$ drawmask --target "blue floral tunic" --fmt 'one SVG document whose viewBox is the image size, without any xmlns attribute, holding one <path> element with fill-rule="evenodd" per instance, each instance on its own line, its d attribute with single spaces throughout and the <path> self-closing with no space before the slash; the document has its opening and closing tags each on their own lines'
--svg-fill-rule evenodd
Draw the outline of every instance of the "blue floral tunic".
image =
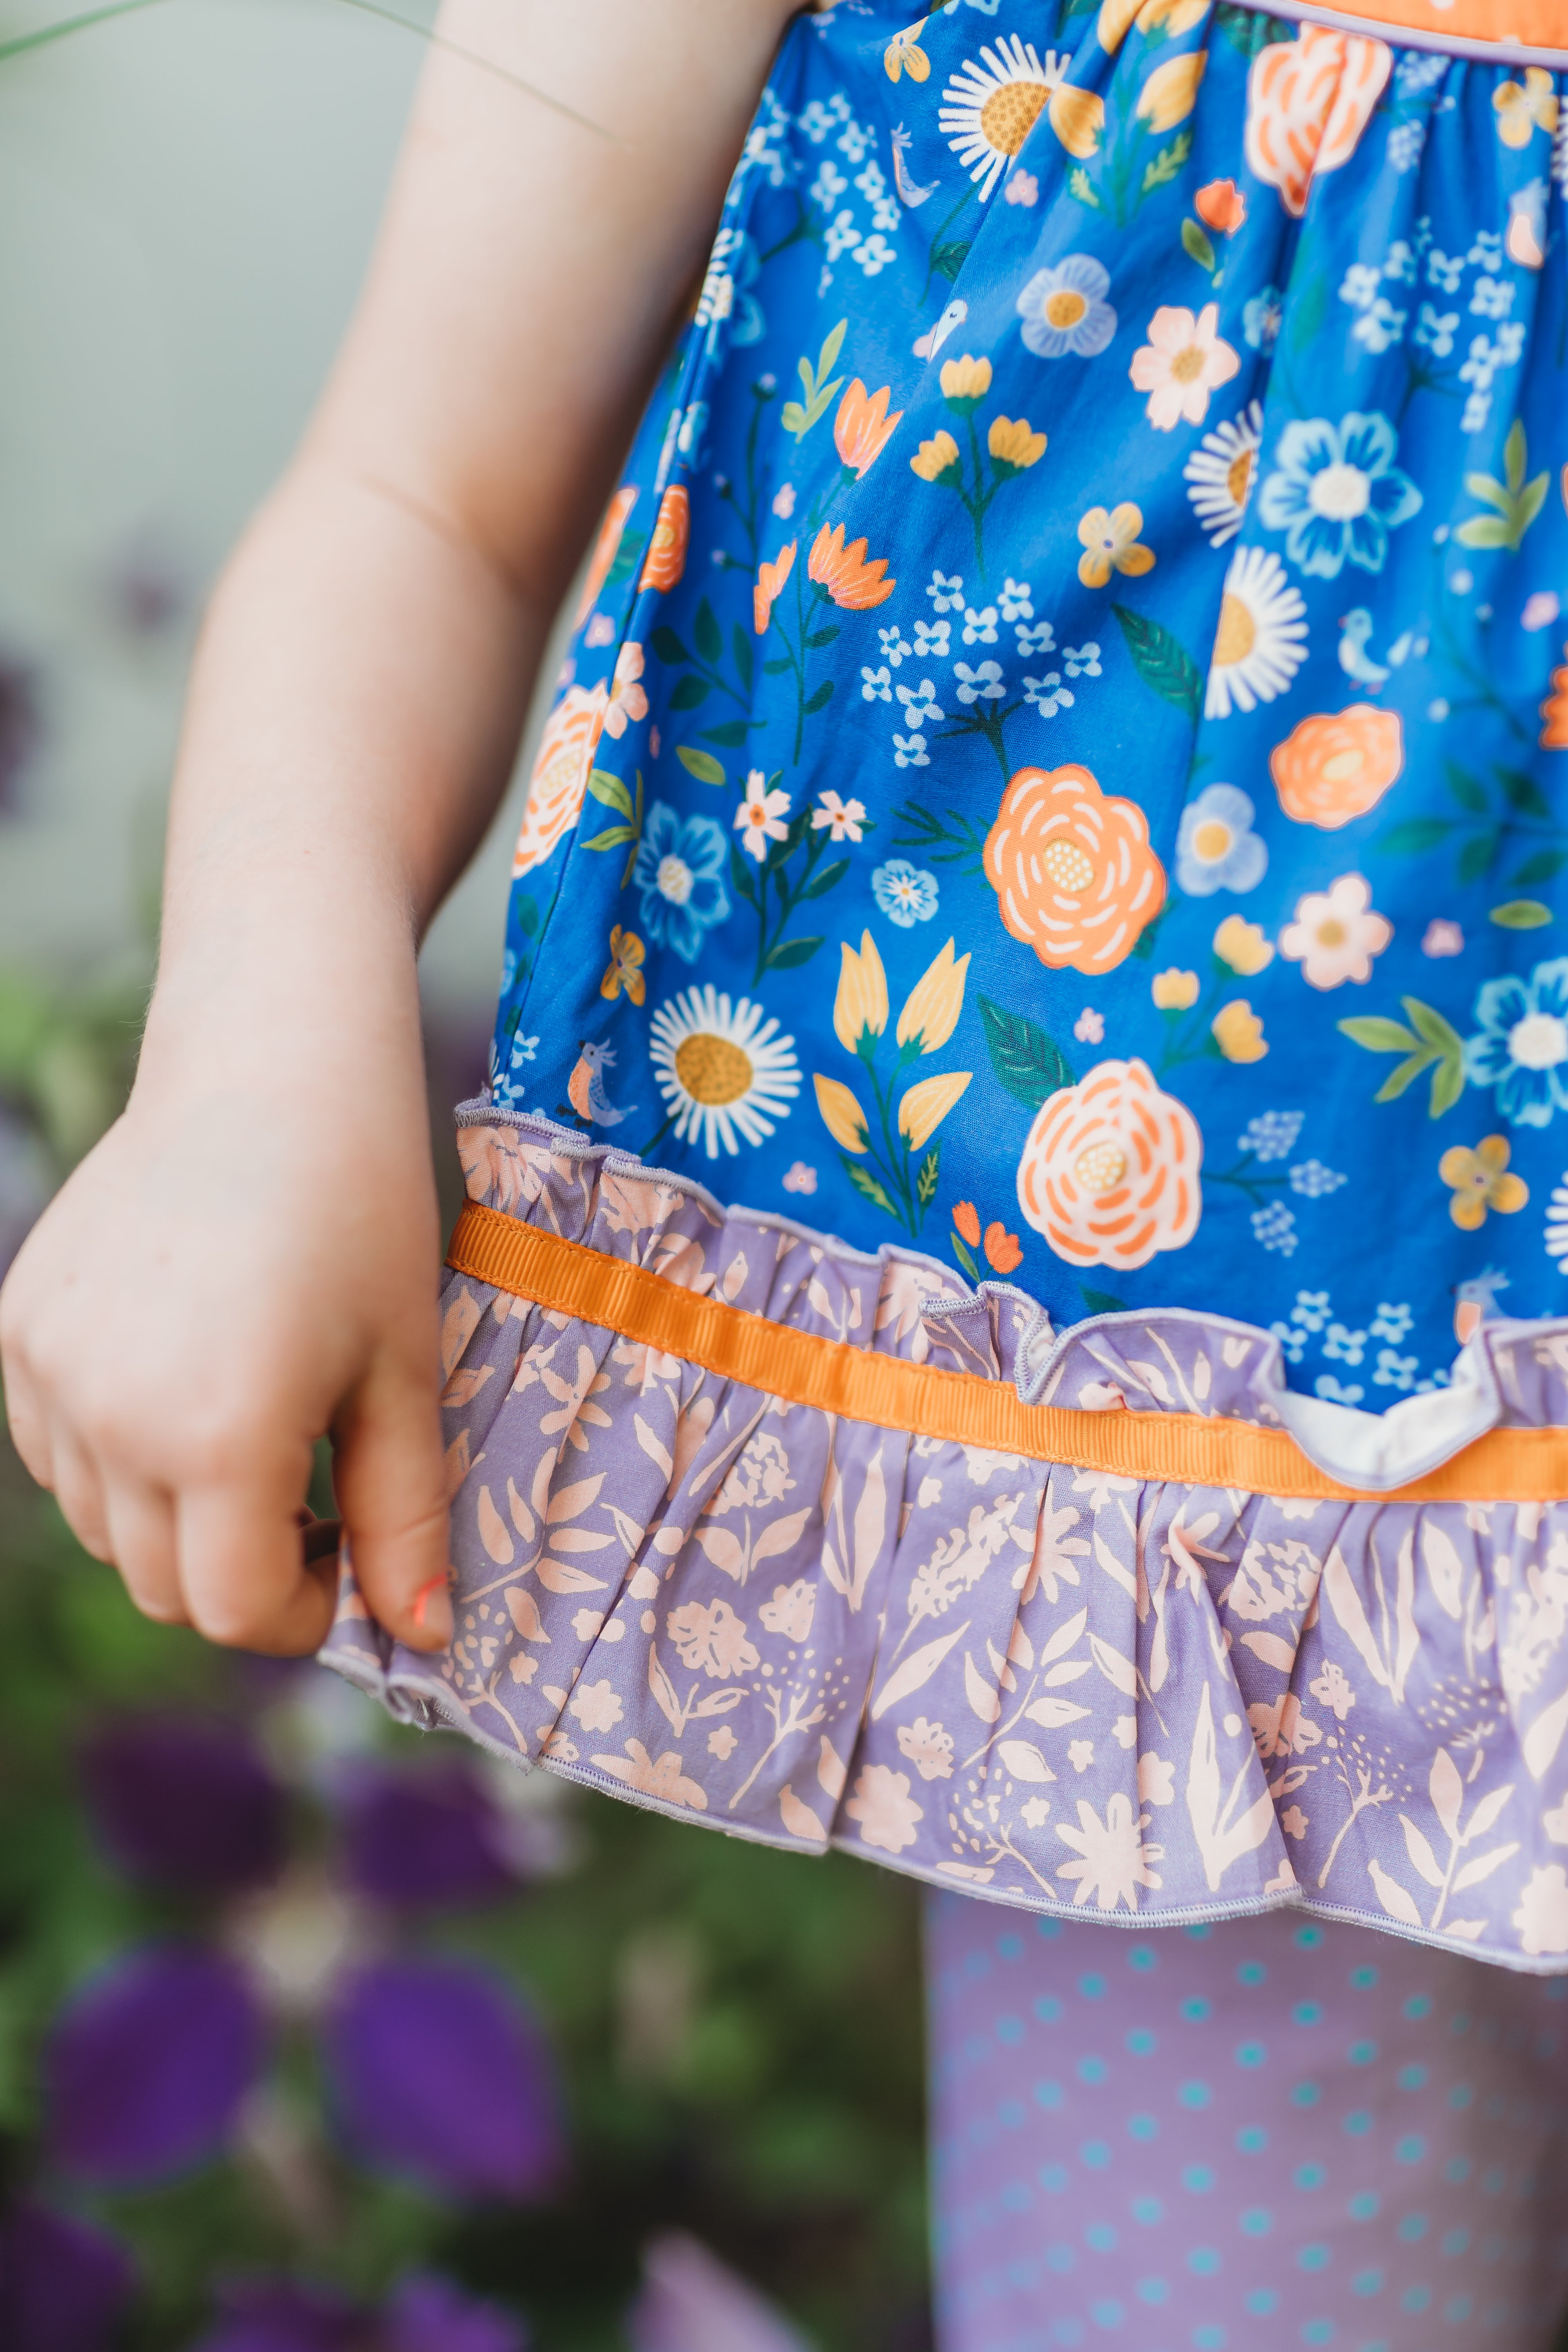
<svg viewBox="0 0 1568 2352">
<path fill-rule="evenodd" d="M 910 25 L 879 3 L 800 19 L 787 38 L 732 184 L 705 286 L 605 520 L 518 846 L 493 1097 L 870 1249 L 896 1236 L 973 1277 L 1010 1276 L 1066 1325 L 1123 1307 L 1184 1307 L 1272 1328 L 1294 1385 L 1373 1411 L 1447 1379 L 1455 1347 L 1486 1315 L 1547 1316 L 1568 1306 L 1568 937 L 1564 937 L 1568 393 L 1563 187 L 1568 164 L 1554 76 L 1191 1 L 967 0 Z"/>
</svg>

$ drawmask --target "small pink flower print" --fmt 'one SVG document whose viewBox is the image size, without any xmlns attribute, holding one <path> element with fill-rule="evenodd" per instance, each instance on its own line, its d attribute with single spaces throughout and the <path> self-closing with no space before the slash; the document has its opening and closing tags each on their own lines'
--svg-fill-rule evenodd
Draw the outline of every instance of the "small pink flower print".
<svg viewBox="0 0 1568 2352">
<path fill-rule="evenodd" d="M 860 1841 L 868 1847 L 897 1854 L 916 1841 L 916 1824 L 924 1817 L 923 1809 L 910 1799 L 909 1776 L 881 1765 L 868 1765 L 858 1774 L 853 1795 L 845 1802 L 845 1814 L 860 1824 Z"/>
<path fill-rule="evenodd" d="M 1422 952 L 1430 959 L 1456 956 L 1464 950 L 1465 938 L 1461 926 L 1455 921 L 1435 918 L 1429 922 L 1421 942 Z"/>
<path fill-rule="evenodd" d="M 591 649 L 599 649 L 613 642 L 615 635 L 615 622 L 609 614 L 595 613 L 589 622 L 584 635 L 584 646 Z"/>
<path fill-rule="evenodd" d="M 1160 1806 L 1171 1805 L 1174 1798 L 1174 1765 L 1151 1750 L 1141 1756 L 1138 1762 L 1138 1788 L 1141 1803 Z"/>
<path fill-rule="evenodd" d="M 1298 1840 L 1304 1836 L 1309 1823 L 1309 1818 L 1299 1804 L 1293 1804 L 1279 1816 L 1280 1828 L 1289 1835 Z"/>
<path fill-rule="evenodd" d="M 1279 944 L 1283 957 L 1300 962 L 1307 984 L 1320 990 L 1332 989 L 1348 980 L 1362 984 L 1370 978 L 1373 959 L 1385 949 L 1393 936 L 1393 924 L 1371 908 L 1371 886 L 1359 873 L 1338 877 L 1326 893 L 1307 893 L 1298 901 L 1294 920 L 1283 929 Z"/>
<path fill-rule="evenodd" d="M 607 1677 L 591 1684 L 579 1684 L 568 1704 L 568 1712 L 585 1731 L 599 1732 L 610 1730 L 620 1721 L 624 1713 L 623 1704 Z"/>
<path fill-rule="evenodd" d="M 641 645 L 629 641 L 622 646 L 616 661 L 609 698 L 603 719 L 605 730 L 617 739 L 625 733 L 628 721 L 638 721 L 647 716 L 648 708 L 647 693 L 639 682 L 644 673 L 644 657 Z"/>
<path fill-rule="evenodd" d="M 1211 392 L 1237 374 L 1240 356 L 1217 333 L 1218 305 L 1209 302 L 1195 315 L 1185 308 L 1163 306 L 1155 311 L 1148 331 L 1150 341 L 1134 353 L 1129 371 L 1133 386 L 1150 395 L 1147 404 L 1148 420 L 1157 430 L 1171 431 L 1180 420 L 1195 425 L 1205 421 Z"/>
<path fill-rule="evenodd" d="M 1521 614 L 1521 625 L 1526 631 L 1536 632 L 1552 626 L 1560 615 L 1561 604 L 1557 593 L 1551 591 L 1536 591 L 1528 597 Z"/>
<path fill-rule="evenodd" d="M 1015 168 L 1005 187 L 1005 201 L 1010 205 L 1029 208 L 1035 207 L 1038 198 L 1038 183 L 1037 177 L 1026 171 Z"/>
<path fill-rule="evenodd" d="M 1099 1045 L 1103 1040 L 1105 1024 L 1103 1015 L 1093 1008 L 1085 1006 L 1074 1024 L 1074 1035 L 1080 1042 Z"/>
<path fill-rule="evenodd" d="M 723 1761 L 727 1761 L 739 1744 L 736 1733 L 726 1724 L 710 1733 L 707 1744 L 709 1752 Z"/>
<path fill-rule="evenodd" d="M 788 1168 L 782 1180 L 784 1189 L 790 1192 L 808 1195 L 814 1193 L 817 1188 L 818 1180 L 816 1169 L 797 1160 Z"/>
</svg>

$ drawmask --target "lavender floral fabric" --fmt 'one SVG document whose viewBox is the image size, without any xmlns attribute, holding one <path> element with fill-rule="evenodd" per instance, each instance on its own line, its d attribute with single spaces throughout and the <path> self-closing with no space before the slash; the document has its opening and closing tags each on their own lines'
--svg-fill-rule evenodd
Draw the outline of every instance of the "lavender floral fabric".
<svg viewBox="0 0 1568 2352">
<path fill-rule="evenodd" d="M 1137 1482 L 825 1416 L 453 1274 L 443 1306 L 458 1639 L 438 1661 L 395 1646 L 369 1618 L 349 1567 L 327 1660 L 411 1720 L 456 1725 L 494 1750 L 737 1834 L 808 1851 L 836 1844 L 929 1880 L 1035 1910 L 1153 1926 L 1298 1904 L 1542 1973 L 1568 1967 L 1568 1505 L 1335 1503 Z M 471 1198 L 788 1328 L 1048 1392 L 1058 1405 L 1270 1419 L 1279 1343 L 1268 1333 L 1184 1313 L 1112 1313 L 1057 1338 L 1040 1308 L 1007 1285 L 971 1292 L 936 1262 L 892 1246 L 868 1256 L 525 1117 L 474 1105 L 458 1139 Z M 1497 1324 L 1477 1339 L 1514 1424 L 1568 1424 L 1568 1328 Z"/>
</svg>

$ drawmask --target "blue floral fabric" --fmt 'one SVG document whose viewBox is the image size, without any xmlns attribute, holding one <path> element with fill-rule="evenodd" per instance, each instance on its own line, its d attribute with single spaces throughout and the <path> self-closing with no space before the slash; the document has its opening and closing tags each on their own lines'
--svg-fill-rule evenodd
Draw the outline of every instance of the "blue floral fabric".
<svg viewBox="0 0 1568 2352">
<path fill-rule="evenodd" d="M 912 1243 L 974 1278 L 1010 1276 L 1065 1325 L 1119 1307 L 1189 1307 L 1275 1328 L 1298 1385 L 1374 1410 L 1434 1382 L 1486 1314 L 1559 1315 L 1568 1302 L 1568 317 L 1561 77 L 1187 0 L 967 0 L 911 23 L 877 0 L 799 19 L 786 38 L 731 190 L 702 294 L 636 443 L 595 553 L 518 846 L 492 1094 L 864 1248 Z"/>
</svg>

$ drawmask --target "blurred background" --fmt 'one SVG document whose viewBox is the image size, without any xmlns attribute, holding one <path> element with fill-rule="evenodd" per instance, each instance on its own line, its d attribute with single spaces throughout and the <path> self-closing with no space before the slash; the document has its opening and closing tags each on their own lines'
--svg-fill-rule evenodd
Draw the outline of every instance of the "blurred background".
<svg viewBox="0 0 1568 2352">
<path fill-rule="evenodd" d="M 220 1654 L 140 1620 L 0 1444 L 0 2344 L 8 2352 L 923 2352 L 926 2321 L 919 1993 L 913 1889 L 889 1873 L 758 1850 L 481 1761 L 448 1740 L 400 1732 L 321 1671 Z M 143 0 L 87 12 L 49 0 L 0 0 L 0 1263 L 123 1097 L 153 964 L 162 824 L 184 672 L 203 598 L 229 543 L 289 452 L 352 304 L 434 11 L 431 0 Z M 456 1194 L 446 1108 L 481 1078 L 518 785 L 424 960 L 435 1130 L 449 1200 Z"/>
</svg>

